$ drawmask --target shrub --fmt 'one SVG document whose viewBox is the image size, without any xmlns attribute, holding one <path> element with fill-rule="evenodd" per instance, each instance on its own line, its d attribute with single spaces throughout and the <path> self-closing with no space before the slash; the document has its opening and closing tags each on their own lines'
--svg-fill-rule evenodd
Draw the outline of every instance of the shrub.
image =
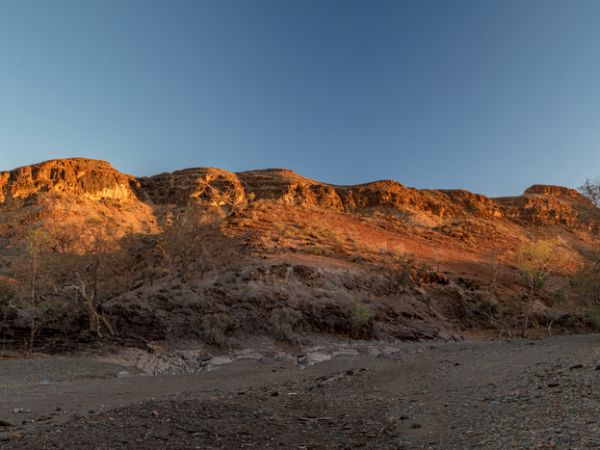
<svg viewBox="0 0 600 450">
<path fill-rule="evenodd" d="M 492 324 L 498 316 L 500 312 L 500 306 L 496 299 L 492 298 L 490 299 L 484 299 L 479 302 L 477 306 L 478 311 L 486 317 Z"/>
<path fill-rule="evenodd" d="M 291 308 L 285 307 L 283 308 L 274 310 L 271 314 L 269 320 L 270 330 L 275 338 L 284 341 L 293 342 L 296 336 L 294 332 L 294 328 L 302 318 L 302 314 L 298 311 Z"/>
<path fill-rule="evenodd" d="M 546 240 L 540 240 L 521 245 L 517 250 L 514 260 L 516 267 L 523 273 L 533 296 L 545 286 L 547 279 L 550 274 L 551 270 L 557 270 L 564 266 L 567 262 L 567 258 L 565 254 L 558 249 L 556 243 Z"/>
<path fill-rule="evenodd" d="M 433 271 L 433 267 L 427 263 L 423 262 L 416 270 L 416 275 L 419 280 L 427 278 L 432 271 Z"/>
<path fill-rule="evenodd" d="M 226 335 L 233 324 L 233 320 L 229 315 L 221 313 L 211 314 L 203 317 L 201 334 L 205 342 L 209 344 L 222 347 L 226 345 L 227 341 Z"/>
<path fill-rule="evenodd" d="M 355 300 L 348 306 L 348 313 L 350 325 L 350 332 L 352 336 L 358 338 L 368 336 L 371 334 L 372 321 L 375 315 L 374 311 L 367 305 L 360 301 Z"/>
<path fill-rule="evenodd" d="M 598 308 L 594 308 L 588 312 L 586 317 L 585 320 L 586 323 L 591 326 L 594 331 L 600 331 L 600 309 Z"/>
<path fill-rule="evenodd" d="M 553 293 L 554 300 L 560 303 L 563 303 L 567 298 L 567 292 L 565 288 L 563 287 L 559 287 L 561 288 L 556 289 Z"/>
<path fill-rule="evenodd" d="M 596 178 L 597 179 L 586 179 L 582 186 L 578 189 L 580 193 L 589 199 L 595 206 L 600 207 L 600 179 Z"/>
<path fill-rule="evenodd" d="M 584 304 L 589 306 L 596 305 L 600 305 L 600 264 L 593 262 L 595 263 L 589 263 L 575 274 L 571 280 L 571 284 L 578 299 Z"/>
<path fill-rule="evenodd" d="M 568 260 L 567 255 L 558 248 L 555 242 L 547 240 L 538 240 L 520 246 L 514 256 L 514 262 L 517 268 L 520 270 L 528 284 L 529 291 L 525 308 L 525 317 L 523 325 L 522 334 L 524 336 L 528 327 L 532 304 L 539 291 L 544 288 L 552 270 L 559 270 L 567 264 Z"/>
<path fill-rule="evenodd" d="M 412 275 L 412 270 L 411 265 L 412 261 L 409 256 L 403 255 L 395 261 L 393 273 L 392 277 L 395 281 L 398 287 L 402 288 L 411 286 L 413 284 Z"/>
</svg>

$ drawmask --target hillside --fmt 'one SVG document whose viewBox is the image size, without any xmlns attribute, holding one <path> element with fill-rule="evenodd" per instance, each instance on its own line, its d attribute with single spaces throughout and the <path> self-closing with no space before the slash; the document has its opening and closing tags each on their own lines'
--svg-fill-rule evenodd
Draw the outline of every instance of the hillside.
<svg viewBox="0 0 600 450">
<path fill-rule="evenodd" d="M 464 336 L 492 336 L 518 333 L 525 316 L 531 314 L 530 333 L 583 331 L 591 326 L 592 304 L 578 282 L 595 261 L 600 223 L 597 209 L 575 190 L 554 186 L 533 186 L 517 197 L 493 198 L 460 190 L 417 190 L 388 179 L 355 186 L 338 186 L 311 180 L 283 168 L 234 173 L 214 168 L 195 168 L 140 178 L 121 173 L 106 162 L 79 158 L 49 161 L 0 173 L 0 310 L 5 341 L 17 346 L 29 338 L 32 313 L 36 324 L 36 342 L 68 342 L 103 338 L 134 342 L 169 339 L 202 339 L 213 345 L 238 345 L 246 336 L 261 335 L 292 342 L 314 333 L 372 339 L 458 339 Z M 515 263 L 515 252 L 528 243 L 550 242 L 553 254 L 561 254 L 561 264 L 551 268 L 543 286 L 529 303 L 527 281 Z"/>
</svg>

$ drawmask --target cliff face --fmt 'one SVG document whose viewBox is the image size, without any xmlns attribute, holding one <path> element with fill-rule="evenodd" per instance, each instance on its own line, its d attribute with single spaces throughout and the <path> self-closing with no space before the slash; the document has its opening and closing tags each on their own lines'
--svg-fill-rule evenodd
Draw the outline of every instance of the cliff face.
<svg viewBox="0 0 600 450">
<path fill-rule="evenodd" d="M 134 178 L 116 171 L 108 162 L 77 158 L 72 159 L 53 160 L 34 165 L 21 167 L 7 172 L 0 172 L 0 203 L 13 199 L 26 199 L 42 193 L 67 193 L 93 200 L 100 200 L 104 199 L 122 201 L 131 200 L 134 196 L 131 186 L 136 183 Z"/>
<path fill-rule="evenodd" d="M 209 168 L 193 168 L 139 179 L 139 186 L 138 195 L 154 204 L 165 205 L 172 204 L 183 206 L 191 202 L 195 202 L 215 206 L 227 206 L 236 207 L 246 203 L 246 193 L 240 181 L 236 175 L 221 169 Z"/>
<path fill-rule="evenodd" d="M 386 212 L 425 213 L 440 219 L 461 219 L 472 217 L 491 219 L 504 219 L 522 224 L 539 225 L 562 225 L 576 229 L 592 230 L 598 227 L 598 212 L 591 202 L 575 190 L 556 186 L 535 185 L 528 189 L 520 196 L 494 199 L 462 190 L 420 190 L 406 187 L 395 181 L 385 180 L 352 186 L 336 186 L 309 179 L 285 169 L 270 169 L 233 173 L 218 169 L 205 169 L 199 168 L 158 175 L 140 180 L 141 188 L 152 201 L 159 204 L 172 204 L 183 205 L 191 202 L 237 208 L 247 205 L 249 201 L 259 200 L 272 201 L 291 206 L 318 208 L 347 213 L 357 212 L 366 213 L 375 211 Z"/>
<path fill-rule="evenodd" d="M 194 168 L 137 179 L 116 170 L 107 162 L 80 158 L 49 161 L 0 173 L 0 204 L 13 199 L 27 199 L 48 193 L 69 194 L 94 201 L 102 200 L 123 203 L 139 202 L 151 205 L 171 205 L 182 206 L 192 203 L 238 209 L 258 200 L 275 202 L 283 205 L 325 209 L 338 212 L 380 212 L 423 213 L 439 219 L 463 219 L 468 218 L 503 219 L 526 225 L 560 225 L 575 229 L 591 230 L 598 227 L 598 211 L 589 201 L 575 190 L 556 186 L 534 185 L 519 196 L 493 199 L 463 190 L 420 190 L 406 187 L 395 181 L 385 180 L 353 186 L 335 186 L 306 178 L 286 169 L 269 169 L 234 173 L 214 168 Z"/>
<path fill-rule="evenodd" d="M 526 190 L 522 196 L 498 198 L 497 202 L 502 208 L 505 216 L 520 223 L 538 225 L 562 225 L 572 229 L 596 230 L 599 225 L 599 212 L 590 201 L 575 190 L 558 186 L 534 185 Z"/>
<path fill-rule="evenodd" d="M 502 217 L 501 207 L 495 201 L 484 196 L 465 191 L 453 190 L 439 191 L 408 188 L 395 181 L 385 180 L 353 186 L 339 186 L 323 183 L 303 177 L 287 169 L 268 169 L 234 173 L 212 168 L 197 168 L 162 174 L 140 179 L 141 197 L 145 195 L 156 204 L 170 204 L 184 205 L 191 202 L 220 206 L 239 207 L 247 204 L 248 200 L 259 200 L 272 201 L 291 206 L 312 207 L 344 212 L 363 211 L 380 208 L 388 210 L 426 212 L 442 217 L 449 216 L 465 216 L 477 214 L 487 217 Z"/>
<path fill-rule="evenodd" d="M 129 233 L 156 233 L 159 229 L 153 207 L 138 198 L 139 182 L 135 177 L 118 172 L 108 162 L 79 158 L 72 159 L 53 160 L 0 173 L 0 248 L 10 244 L 21 245 L 29 229 L 41 225 L 46 227 L 59 226 L 75 229 L 101 223 L 110 233 L 111 238 L 118 239 Z"/>
</svg>

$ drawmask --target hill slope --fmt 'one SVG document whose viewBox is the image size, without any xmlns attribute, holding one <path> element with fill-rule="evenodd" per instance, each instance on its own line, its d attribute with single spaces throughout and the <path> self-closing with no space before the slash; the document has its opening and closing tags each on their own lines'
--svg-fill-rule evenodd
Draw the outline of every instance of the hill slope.
<svg viewBox="0 0 600 450">
<path fill-rule="evenodd" d="M 123 339 L 144 340 L 199 337 L 215 344 L 234 343 L 250 334 L 268 334 L 278 339 L 293 340 L 312 332 L 340 334 L 360 338 L 452 338 L 467 334 L 515 333 L 526 315 L 532 314 L 534 326 L 581 329 L 588 310 L 571 281 L 597 250 L 598 210 L 575 190 L 553 186 L 533 186 L 517 197 L 491 198 L 461 190 L 417 190 L 388 179 L 355 186 L 337 186 L 305 178 L 287 169 L 269 169 L 235 173 L 213 168 L 194 168 L 139 179 L 119 172 L 105 162 L 80 158 L 49 161 L 0 173 L 1 312 L 5 314 L 1 332 L 15 343 L 27 339 L 31 315 L 31 285 L 36 285 L 34 316 L 38 324 L 37 339 L 86 337 L 101 332 Z M 514 251 L 525 244 L 542 240 L 552 243 L 553 251 L 564 256 L 532 303 L 527 301 L 527 286 L 515 264 Z M 32 260 L 39 258 L 34 274 Z"/>
</svg>

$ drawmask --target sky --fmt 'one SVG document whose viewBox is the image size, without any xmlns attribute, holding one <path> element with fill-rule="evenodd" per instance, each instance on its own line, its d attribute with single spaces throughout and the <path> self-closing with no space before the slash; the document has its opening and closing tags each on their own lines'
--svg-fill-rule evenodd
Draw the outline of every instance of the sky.
<svg viewBox="0 0 600 450">
<path fill-rule="evenodd" d="M 0 171 L 53 158 L 77 156 L 108 160 L 119 170 L 139 176 L 190 167 L 211 166 L 236 171 L 270 167 L 288 167 L 305 176 L 337 184 L 351 184 L 392 178 L 408 186 L 435 188 L 462 188 L 492 196 L 517 194 L 533 183 L 577 186 L 586 178 L 600 175 L 600 3 L 594 0 L 163 0 L 0 0 Z"/>
</svg>

